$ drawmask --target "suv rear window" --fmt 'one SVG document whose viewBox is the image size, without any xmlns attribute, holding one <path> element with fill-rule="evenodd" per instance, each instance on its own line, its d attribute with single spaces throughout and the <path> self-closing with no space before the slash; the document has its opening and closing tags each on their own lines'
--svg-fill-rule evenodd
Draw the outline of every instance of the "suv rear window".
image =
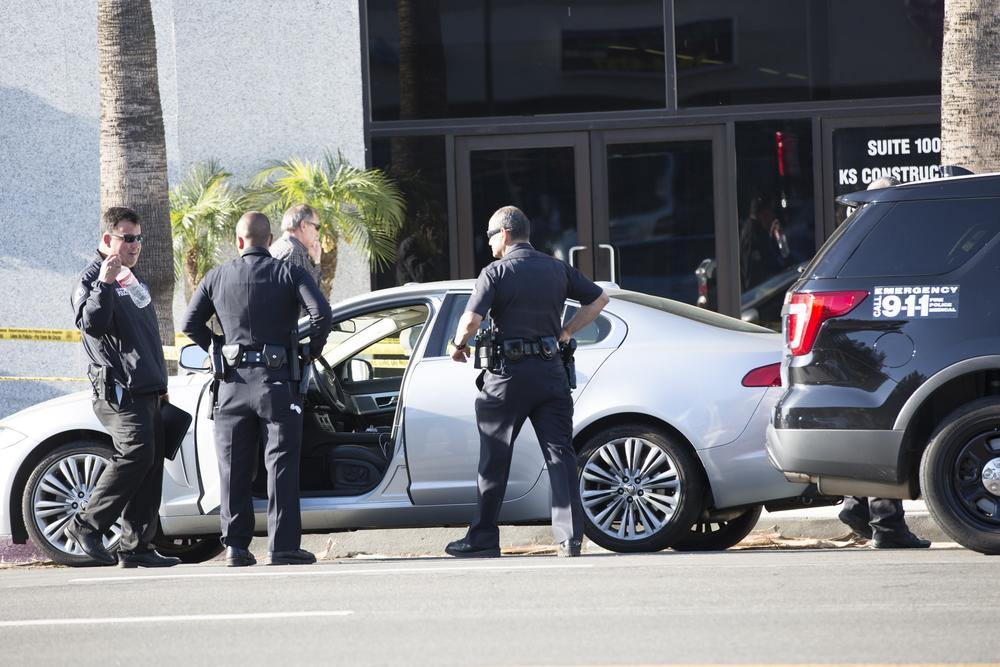
<svg viewBox="0 0 1000 667">
<path fill-rule="evenodd" d="M 900 276 L 933 275 L 947 273 L 960 267 L 994 238 L 1000 229 L 1000 198 L 911 201 L 897 203 L 867 236 L 840 271 L 839 277 Z"/>
<path fill-rule="evenodd" d="M 634 292 L 613 290 L 608 292 L 612 298 L 641 305 L 711 326 L 736 331 L 773 334 L 772 330 L 712 311 L 687 304 L 647 294 Z"/>
</svg>

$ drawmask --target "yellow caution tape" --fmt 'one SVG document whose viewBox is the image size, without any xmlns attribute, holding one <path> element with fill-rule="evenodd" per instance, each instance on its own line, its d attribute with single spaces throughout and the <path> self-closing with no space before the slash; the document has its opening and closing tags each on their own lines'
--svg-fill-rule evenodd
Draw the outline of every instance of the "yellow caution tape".
<svg viewBox="0 0 1000 667">
<path fill-rule="evenodd" d="M 0 381 L 25 381 L 48 382 L 88 382 L 87 378 L 59 377 L 22 376 L 0 376 Z"/>
<path fill-rule="evenodd" d="M 0 328 L 0 340 L 29 340 L 59 342 L 80 342 L 80 334 L 78 330 L 47 329 L 39 328 Z"/>
</svg>

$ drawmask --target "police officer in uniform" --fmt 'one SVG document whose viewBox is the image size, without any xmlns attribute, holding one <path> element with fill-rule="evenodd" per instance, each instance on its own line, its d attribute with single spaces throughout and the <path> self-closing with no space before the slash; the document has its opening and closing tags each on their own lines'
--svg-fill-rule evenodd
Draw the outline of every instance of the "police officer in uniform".
<svg viewBox="0 0 1000 667">
<path fill-rule="evenodd" d="M 121 516 L 122 528 L 117 561 L 121 567 L 167 567 L 181 563 L 178 558 L 162 556 L 149 547 L 157 529 L 164 466 L 164 433 L 160 409 L 166 399 L 167 377 L 157 318 L 147 287 L 126 270 L 136 266 L 142 247 L 141 229 L 137 212 L 125 207 L 111 207 L 103 213 L 100 250 L 80 277 L 72 299 L 76 322 L 89 360 L 88 374 L 94 390 L 93 407 L 96 416 L 112 436 L 115 452 L 93 490 L 86 507 L 68 522 L 65 531 L 87 555 L 105 566 L 116 562 L 103 546 L 102 536 Z"/>
<path fill-rule="evenodd" d="M 495 261 L 482 270 L 454 337 L 452 359 L 465 363 L 469 354 L 468 343 L 489 310 L 496 330 L 495 348 L 499 353 L 494 369 L 487 370 L 475 406 L 481 446 L 478 483 L 478 512 L 465 537 L 447 545 L 446 552 L 455 557 L 496 557 L 500 555 L 498 521 L 509 473 L 513 445 L 526 419 L 531 421 L 546 460 L 552 495 L 552 525 L 560 556 L 579 556 L 583 532 L 583 514 L 578 485 L 576 455 L 572 443 L 573 406 L 566 369 L 562 363 L 557 342 L 567 344 L 575 333 L 594 320 L 609 300 L 604 291 L 574 268 L 533 248 L 529 242 L 530 224 L 524 213 L 512 205 L 497 210 L 489 221 L 487 235 Z M 564 327 L 560 324 L 566 298 L 578 299 L 582 306 Z"/>
<path fill-rule="evenodd" d="M 247 212 L 238 222 L 236 232 L 240 257 L 208 272 L 192 297 L 182 330 L 207 352 L 214 346 L 221 347 L 225 371 L 218 391 L 214 430 L 220 475 L 222 537 L 228 566 L 250 566 L 257 562 L 248 549 L 255 527 L 251 488 L 259 442 L 263 445 L 267 473 L 269 554 L 270 565 L 315 563 L 315 555 L 301 549 L 300 484 L 300 456 L 303 421 L 303 404 L 294 370 L 298 367 L 295 331 L 301 306 L 311 319 L 311 354 L 319 354 L 328 336 L 331 320 L 330 308 L 313 279 L 301 267 L 272 257 L 268 250 L 271 238 L 269 219 L 259 212 Z M 223 340 L 215 339 L 206 323 L 215 314 L 223 331 Z"/>
</svg>

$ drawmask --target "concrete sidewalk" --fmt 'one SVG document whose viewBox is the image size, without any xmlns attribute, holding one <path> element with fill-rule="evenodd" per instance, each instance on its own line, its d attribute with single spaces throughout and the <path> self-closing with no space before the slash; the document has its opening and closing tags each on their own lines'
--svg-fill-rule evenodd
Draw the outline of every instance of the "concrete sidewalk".
<svg viewBox="0 0 1000 667">
<path fill-rule="evenodd" d="M 326 558 L 348 558 L 367 555 L 401 556 L 441 555 L 447 542 L 463 537 L 465 528 L 425 528 L 421 529 L 368 530 L 303 536 L 302 547 Z M 830 540 L 846 537 L 851 531 L 837 519 L 840 505 L 762 514 L 754 533 L 760 535 L 777 533 L 786 538 L 808 538 Z M 536 547 L 543 550 L 553 544 L 549 526 L 506 526 L 501 528 L 502 547 L 519 551 L 530 551 Z M 923 501 L 904 501 L 907 523 L 917 535 L 935 542 L 952 542 L 929 515 Z M 43 555 L 31 545 L 14 545 L 0 538 L 0 563 L 24 563 L 44 560 Z M 267 538 L 256 538 L 250 548 L 255 554 L 267 554 Z"/>
</svg>

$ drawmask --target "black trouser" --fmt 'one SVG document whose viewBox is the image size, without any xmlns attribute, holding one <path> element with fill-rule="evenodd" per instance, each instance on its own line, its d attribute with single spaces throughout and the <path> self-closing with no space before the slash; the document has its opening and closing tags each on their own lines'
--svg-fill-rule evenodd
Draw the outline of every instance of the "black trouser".
<svg viewBox="0 0 1000 667">
<path fill-rule="evenodd" d="M 881 533 L 886 534 L 907 529 L 904 518 L 904 513 L 902 500 L 890 498 L 871 498 L 852 496 L 845 496 L 844 505 L 841 513 L 851 513 L 861 521 L 870 523 L 874 533 Z"/>
<path fill-rule="evenodd" d="M 116 452 L 102 472 L 86 509 L 78 513 L 77 521 L 103 533 L 121 516 L 122 530 L 119 552 L 136 553 L 146 551 L 158 528 L 158 511 L 161 500 L 164 458 L 164 434 L 160 411 L 160 398 L 158 393 L 133 394 L 124 393 L 120 405 L 101 399 L 93 399 L 93 409 L 100 422 L 112 436 Z"/>
<path fill-rule="evenodd" d="M 300 456 L 303 421 L 301 400 L 296 383 L 289 381 L 287 367 L 272 371 L 263 366 L 247 366 L 229 370 L 219 388 L 214 430 L 220 477 L 222 541 L 228 546 L 247 548 L 253 536 L 255 525 L 251 488 L 257 460 L 258 444 L 263 444 L 267 475 L 269 551 L 288 551 L 300 548 L 301 524 L 299 496 Z"/>
<path fill-rule="evenodd" d="M 572 428 L 573 406 L 565 370 L 559 358 L 545 360 L 531 355 L 516 363 L 508 363 L 506 372 L 498 373 L 486 372 L 483 386 L 475 405 L 481 445 L 478 484 L 478 512 L 469 529 L 467 540 L 474 546 L 491 548 L 499 546 L 498 521 L 510 471 L 513 445 L 526 419 L 530 419 L 547 465 L 552 496 L 552 526 L 556 542 L 583 538 L 583 513 L 578 484 L 576 455 L 572 445 Z"/>
</svg>

